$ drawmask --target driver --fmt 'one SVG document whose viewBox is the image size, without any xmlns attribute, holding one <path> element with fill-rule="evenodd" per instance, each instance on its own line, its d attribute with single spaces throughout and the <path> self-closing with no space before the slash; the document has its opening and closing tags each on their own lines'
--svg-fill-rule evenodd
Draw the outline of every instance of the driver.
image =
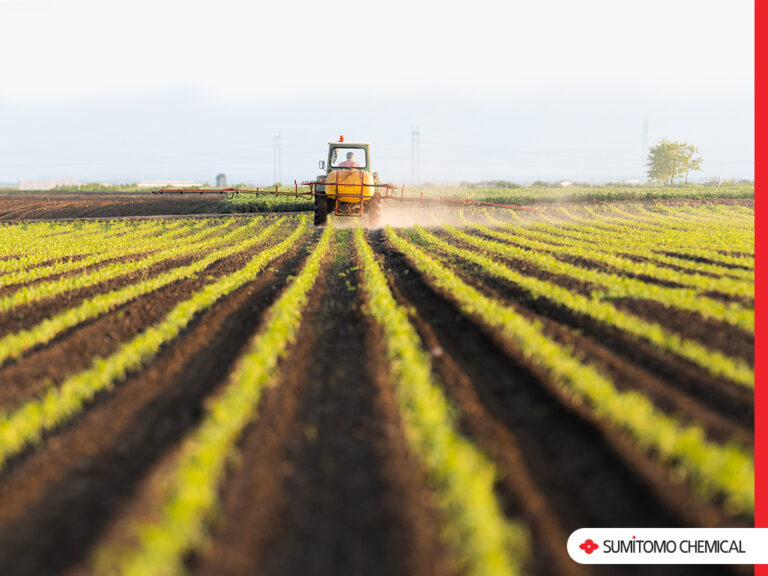
<svg viewBox="0 0 768 576">
<path fill-rule="evenodd" d="M 346 155 L 346 160 L 342 162 L 338 165 L 339 167 L 358 168 L 362 166 L 354 160 L 354 153 L 350 151 Z"/>
</svg>

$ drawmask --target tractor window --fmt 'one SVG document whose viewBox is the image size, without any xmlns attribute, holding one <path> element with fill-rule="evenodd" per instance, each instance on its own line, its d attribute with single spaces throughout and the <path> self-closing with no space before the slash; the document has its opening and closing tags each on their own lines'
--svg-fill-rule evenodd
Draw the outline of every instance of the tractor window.
<svg viewBox="0 0 768 576">
<path fill-rule="evenodd" d="M 330 166 L 333 168 L 366 168 L 367 165 L 366 150 L 362 148 L 348 148 L 338 147 L 333 149 L 331 156 L 331 161 Z"/>
</svg>

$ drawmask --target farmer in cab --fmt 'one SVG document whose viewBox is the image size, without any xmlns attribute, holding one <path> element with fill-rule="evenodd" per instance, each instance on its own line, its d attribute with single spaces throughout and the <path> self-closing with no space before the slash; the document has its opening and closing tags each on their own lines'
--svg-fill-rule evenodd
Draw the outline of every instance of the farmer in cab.
<svg viewBox="0 0 768 576">
<path fill-rule="evenodd" d="M 354 160 L 354 153 L 350 151 L 351 152 L 347 152 L 345 161 L 340 163 L 338 167 L 343 167 L 358 168 L 362 166 Z"/>
</svg>

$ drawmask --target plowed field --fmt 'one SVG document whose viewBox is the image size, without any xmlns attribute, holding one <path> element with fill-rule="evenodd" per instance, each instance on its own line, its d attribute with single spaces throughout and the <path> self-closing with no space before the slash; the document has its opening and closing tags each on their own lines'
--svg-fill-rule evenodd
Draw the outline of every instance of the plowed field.
<svg viewBox="0 0 768 576">
<path fill-rule="evenodd" d="M 754 523 L 754 210 L 751 202 L 676 202 L 672 205 L 631 203 L 559 206 L 523 211 L 428 212 L 419 225 L 368 230 L 338 219 L 322 230 L 311 227 L 311 215 L 21 223 L 0 225 L 0 574 L 15 576 L 108 574 L 281 575 L 621 575 L 747 574 L 733 567 L 679 566 L 583 566 L 569 559 L 564 542 L 580 527 L 746 527 Z"/>
</svg>

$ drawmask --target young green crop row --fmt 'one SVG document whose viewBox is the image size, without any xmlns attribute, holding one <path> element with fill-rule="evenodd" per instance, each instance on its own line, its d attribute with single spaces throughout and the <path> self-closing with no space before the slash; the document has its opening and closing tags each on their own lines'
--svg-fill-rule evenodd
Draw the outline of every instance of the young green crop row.
<svg viewBox="0 0 768 576">
<path fill-rule="evenodd" d="M 527 547 L 526 532 L 520 527 L 509 523 L 504 517 L 494 495 L 495 473 L 493 467 L 474 445 L 459 433 L 452 409 L 440 388 L 433 380 L 429 358 L 416 331 L 408 319 L 408 311 L 396 302 L 389 288 L 386 278 L 365 238 L 362 228 L 355 229 L 355 242 L 362 265 L 363 286 L 367 294 L 368 310 L 381 328 L 389 364 L 390 379 L 394 386 L 406 438 L 411 449 L 425 468 L 428 479 L 436 491 L 443 528 L 442 536 L 464 574 L 482 576 L 519 574 Z"/>
<path fill-rule="evenodd" d="M 733 242 L 751 244 L 752 240 L 748 220 L 739 220 L 740 224 L 734 226 L 728 218 L 708 222 L 689 220 L 674 217 L 674 211 L 665 216 L 650 212 L 639 206 L 632 207 L 608 206 L 604 207 L 584 206 L 561 206 L 539 214 L 541 219 L 549 218 L 564 226 L 589 226 L 604 233 L 621 232 L 642 237 L 650 232 L 662 234 L 694 233 L 698 241 L 708 241 L 710 246 L 699 246 L 705 249 L 713 247 L 726 250 L 732 250 Z M 522 223 L 527 221 L 521 218 Z"/>
<path fill-rule="evenodd" d="M 505 214 L 518 224 L 533 224 L 541 222 L 563 226 L 588 226 L 603 232 L 614 232 L 621 231 L 626 233 L 643 235 L 652 232 L 664 233 L 696 230 L 701 233 L 706 233 L 710 239 L 715 238 L 728 242 L 732 241 L 731 233 L 735 230 L 738 240 L 749 241 L 747 219 L 739 219 L 737 224 L 733 224 L 734 220 L 726 216 L 710 220 L 706 218 L 700 220 L 677 207 L 673 208 L 658 207 L 658 211 L 650 210 L 641 205 L 573 205 L 547 208 L 546 210 L 520 214 L 510 213 Z M 723 229 L 728 224 L 729 230 Z"/>
<path fill-rule="evenodd" d="M 610 205 L 598 210 L 595 206 L 586 206 L 582 208 L 586 213 L 598 220 L 612 225 L 621 224 L 633 226 L 644 229 L 653 228 L 668 229 L 666 228 L 685 229 L 689 227 L 700 228 L 708 228 L 712 227 L 719 233 L 723 231 L 717 229 L 725 223 L 723 216 L 717 217 L 699 208 L 671 207 L 661 205 L 650 207 L 639 205 Z M 733 218 L 727 223 L 732 226 Z M 573 214 L 572 208 L 568 213 Z"/>
<path fill-rule="evenodd" d="M 611 207 L 616 213 L 624 214 L 630 217 L 638 217 L 653 221 L 664 222 L 670 224 L 683 223 L 706 227 L 727 225 L 729 228 L 741 231 L 749 231 L 752 227 L 752 219 L 740 207 L 712 206 L 714 207 L 685 205 L 672 207 L 663 205 L 649 207 L 635 205 L 633 213 L 618 206 Z"/>
<path fill-rule="evenodd" d="M 597 213 L 593 208 L 584 208 L 591 214 L 599 215 L 604 222 L 600 224 L 589 223 L 576 225 L 603 235 L 616 235 L 629 238 L 632 242 L 653 247 L 660 251 L 669 251 L 693 258 L 706 258 L 720 264 L 747 267 L 754 267 L 754 258 L 731 254 L 733 252 L 754 254 L 754 237 L 750 231 L 738 231 L 727 225 L 717 226 L 695 226 L 679 223 L 650 226 L 635 222 L 633 227 L 629 222 L 617 223 L 609 217 Z M 560 211 L 567 217 L 571 214 L 561 207 Z"/>
<path fill-rule="evenodd" d="M 651 210 L 643 206 L 637 211 L 644 216 L 650 217 L 655 214 L 662 214 L 668 221 L 676 219 L 706 227 L 726 225 L 730 228 L 740 232 L 753 230 L 753 218 L 747 217 L 745 213 L 737 209 L 729 209 L 725 206 L 707 207 L 694 207 L 690 205 L 683 205 L 678 207 L 660 206 Z"/>
<path fill-rule="evenodd" d="M 113 263 L 79 273 L 23 286 L 6 296 L 0 297 L 0 312 L 7 312 L 19 306 L 28 304 L 47 298 L 51 298 L 72 291 L 92 286 L 116 278 L 145 271 L 156 264 L 202 252 L 232 243 L 249 230 L 251 224 L 224 235 L 217 234 L 220 230 L 229 227 L 227 222 L 210 229 L 204 230 L 181 242 L 173 242 L 168 246 L 140 259 Z"/>
<path fill-rule="evenodd" d="M 612 223 L 607 217 L 602 225 L 582 215 L 575 216 L 563 207 L 549 212 L 561 214 L 559 219 L 547 218 L 525 219 L 514 213 L 505 213 L 517 226 L 510 226 L 489 215 L 485 216 L 492 225 L 514 230 L 530 230 L 555 237 L 558 242 L 566 244 L 572 239 L 581 240 L 597 250 L 610 250 L 632 256 L 636 256 L 673 267 L 752 280 L 754 276 L 754 258 L 745 254 L 754 255 L 754 237 L 751 231 L 740 233 L 724 223 L 715 226 L 693 226 L 680 224 L 679 228 L 667 226 L 657 230 L 650 230 L 638 223 L 634 226 L 630 222 Z M 722 242 L 712 237 L 717 229 L 726 237 Z M 604 212 L 616 212 L 619 208 L 612 208 Z"/>
<path fill-rule="evenodd" d="M 146 239 L 171 231 L 193 225 L 191 221 L 177 221 L 169 223 L 162 221 L 123 222 L 102 223 L 98 226 L 93 225 L 77 227 L 73 224 L 56 224 L 55 233 L 32 238 L 26 241 L 4 238 L 3 243 L 8 249 L 5 254 L 6 259 L 0 261 L 0 273 L 28 270 L 43 263 L 89 256 L 103 251 L 105 246 L 120 245 L 129 248 L 134 241 Z M 3 228 L 4 233 L 15 228 L 9 226 Z"/>
<path fill-rule="evenodd" d="M 34 253 L 38 247 L 52 246 L 62 239 L 86 235 L 113 234 L 125 233 L 128 229 L 135 229 L 135 222 L 127 221 L 117 221 L 113 222 L 45 223 L 0 224 L 0 256 L 17 258 Z"/>
<path fill-rule="evenodd" d="M 655 323 L 643 319 L 619 309 L 611 303 L 600 299 L 594 295 L 590 297 L 582 295 L 547 281 L 523 274 L 480 251 L 466 250 L 444 241 L 416 226 L 414 232 L 419 240 L 441 251 L 477 265 L 486 273 L 521 287 L 536 298 L 544 299 L 604 324 L 615 327 L 624 332 L 697 364 L 714 376 L 725 378 L 748 387 L 754 387 L 754 371 L 745 361 L 708 349 L 697 342 L 685 339 Z M 449 227 L 445 227 L 451 234 L 472 245 L 494 254 L 498 244 L 469 236 Z M 502 253 L 507 247 L 500 245 Z"/>
<path fill-rule="evenodd" d="M 658 244 L 648 244 L 645 240 L 637 241 L 629 234 L 603 233 L 583 227 L 567 227 L 555 226 L 539 223 L 528 226 L 510 225 L 486 213 L 487 222 L 496 228 L 507 230 L 552 244 L 561 245 L 570 245 L 575 242 L 595 253 L 602 253 L 627 257 L 664 266 L 672 270 L 681 269 L 690 273 L 699 273 L 739 279 L 754 283 L 754 270 L 746 270 L 671 256 L 657 251 Z"/>
<path fill-rule="evenodd" d="M 747 299 L 754 298 L 754 282 L 747 279 L 736 279 L 729 277 L 715 277 L 677 270 L 649 262 L 641 262 L 603 250 L 596 250 L 594 246 L 583 241 L 572 241 L 565 245 L 554 245 L 547 242 L 551 237 L 546 234 L 519 227 L 513 234 L 490 229 L 482 225 L 469 223 L 486 236 L 513 243 L 519 246 L 558 255 L 568 256 L 602 264 L 619 272 L 634 275 L 642 275 L 648 278 L 685 285 L 702 292 L 716 292 Z"/>
<path fill-rule="evenodd" d="M 0 367 L 8 360 L 17 358 L 34 347 L 44 344 L 60 334 L 82 323 L 95 318 L 117 307 L 138 297 L 203 271 L 213 263 L 232 256 L 264 243 L 279 230 L 284 218 L 275 221 L 253 237 L 235 239 L 231 245 L 214 251 L 188 265 L 177 267 L 154 276 L 93 297 L 76 306 L 68 308 L 30 328 L 0 338 Z M 241 234 L 249 234 L 251 226 L 247 226 L 242 229 Z M 261 224 L 261 219 L 257 219 L 253 226 Z"/>
<path fill-rule="evenodd" d="M 177 223 L 171 228 L 163 228 L 158 222 L 148 222 L 144 227 L 129 227 L 117 225 L 106 229 L 92 230 L 76 230 L 68 231 L 64 228 L 56 234 L 49 237 L 36 239 L 25 244 L 31 252 L 8 257 L 0 262 L 0 274 L 6 274 L 22 272 L 41 266 L 80 260 L 103 252 L 106 246 L 120 246 L 128 248 L 136 242 L 145 242 L 165 232 L 180 228 L 182 223 Z"/>
<path fill-rule="evenodd" d="M 214 226 L 208 221 L 199 221 L 188 227 L 176 227 L 160 234 L 154 233 L 148 235 L 144 233 L 140 235 L 127 235 L 118 239 L 102 240 L 100 249 L 83 258 L 59 260 L 49 264 L 34 266 L 28 266 L 21 270 L 10 272 L 0 276 L 0 287 L 30 282 L 60 273 L 71 272 L 99 264 L 111 259 L 131 257 L 144 253 L 149 253 L 165 249 L 178 243 L 187 244 L 196 242 L 217 234 L 229 226 L 229 222 Z"/>
<path fill-rule="evenodd" d="M 256 277 L 271 262 L 292 248 L 309 230 L 308 218 L 302 218 L 299 226 L 283 241 L 272 247 L 266 248 L 240 269 L 205 286 L 186 300 L 175 306 L 164 318 L 121 346 L 117 351 L 107 358 L 93 358 L 90 367 L 69 377 L 59 386 L 49 389 L 42 398 L 29 401 L 12 412 L 0 415 L 0 470 L 4 467 L 9 458 L 39 441 L 45 433 L 54 429 L 80 412 L 99 392 L 110 389 L 130 373 L 139 369 L 156 356 L 163 344 L 175 339 L 196 315 Z"/>
<path fill-rule="evenodd" d="M 235 455 L 237 443 L 247 424 L 256 417 L 259 402 L 264 390 L 275 382 L 279 360 L 284 356 L 289 345 L 295 341 L 309 292 L 315 283 L 334 231 L 329 225 L 301 271 L 266 314 L 263 328 L 250 344 L 230 377 L 225 389 L 208 404 L 201 423 L 182 443 L 179 454 L 168 476 L 156 519 L 132 526 L 132 530 L 138 545 L 132 549 L 106 547 L 95 551 L 93 560 L 97 573 L 127 576 L 172 576 L 185 574 L 184 561 L 189 552 L 199 547 L 207 533 L 207 524 L 216 509 L 220 487 L 225 475 L 227 465 Z M 282 244 L 293 245 L 306 230 L 308 221 L 304 219 L 301 228 Z"/>
<path fill-rule="evenodd" d="M 704 224 L 668 217 L 660 221 L 658 218 L 652 218 L 647 221 L 638 220 L 634 214 L 617 207 L 611 207 L 601 211 L 591 207 L 582 208 L 589 216 L 598 221 L 589 223 L 606 231 L 625 230 L 649 241 L 648 234 L 657 234 L 664 238 L 669 237 L 673 238 L 683 234 L 687 235 L 688 242 L 694 244 L 697 249 L 726 251 L 734 249 L 734 243 L 741 249 L 753 246 L 753 239 L 748 231 L 736 228 L 725 222 Z M 574 216 L 574 209 L 560 208 L 561 213 L 581 222 L 581 216 Z"/>
<path fill-rule="evenodd" d="M 703 295 L 701 291 L 688 288 L 672 288 L 622 275 L 568 263 L 558 259 L 553 254 L 559 247 L 554 250 L 539 251 L 537 245 L 517 240 L 512 236 L 497 232 L 480 225 L 475 225 L 477 229 L 487 236 L 505 241 L 488 240 L 461 232 L 449 226 L 444 228 L 455 238 L 483 251 L 507 258 L 521 260 L 532 263 L 538 268 L 557 275 L 574 278 L 592 284 L 596 288 L 592 295 L 595 299 L 632 298 L 651 300 L 661 303 L 665 306 L 697 313 L 703 317 L 734 325 L 749 333 L 754 333 L 754 310 L 746 308 L 736 303 L 728 303 Z M 753 296 L 749 286 L 743 284 L 744 297 Z M 563 246 L 561 252 L 566 254 L 579 252 Z M 508 239 L 522 245 L 518 246 L 507 243 Z M 586 252 L 582 257 L 587 258 Z"/>
<path fill-rule="evenodd" d="M 456 273 L 419 247 L 387 228 L 386 237 L 393 247 L 406 256 L 431 284 L 448 295 L 464 313 L 499 331 L 533 363 L 546 369 L 553 381 L 563 388 L 569 396 L 574 396 L 591 407 L 598 416 L 630 436 L 639 448 L 656 456 L 661 462 L 682 472 L 703 495 L 724 497 L 728 508 L 748 516 L 753 514 L 754 500 L 754 458 L 748 450 L 732 444 L 722 445 L 707 440 L 704 431 L 697 426 L 684 425 L 657 409 L 647 397 L 637 391 L 618 391 L 610 380 L 590 364 L 583 363 L 570 347 L 556 343 L 547 337 L 538 323 L 530 321 L 501 301 L 490 298 L 463 281 Z M 416 230 L 416 237 L 431 248 L 468 258 L 488 271 L 514 280 L 539 297 L 546 297 L 583 313 L 592 314 L 598 319 L 626 330 L 642 331 L 636 319 L 624 318 L 618 322 L 592 301 L 585 298 L 569 299 L 572 294 L 561 293 L 555 286 L 525 277 L 516 277 L 489 258 L 453 247 L 422 230 Z M 651 334 L 658 333 L 649 326 Z"/>
</svg>

